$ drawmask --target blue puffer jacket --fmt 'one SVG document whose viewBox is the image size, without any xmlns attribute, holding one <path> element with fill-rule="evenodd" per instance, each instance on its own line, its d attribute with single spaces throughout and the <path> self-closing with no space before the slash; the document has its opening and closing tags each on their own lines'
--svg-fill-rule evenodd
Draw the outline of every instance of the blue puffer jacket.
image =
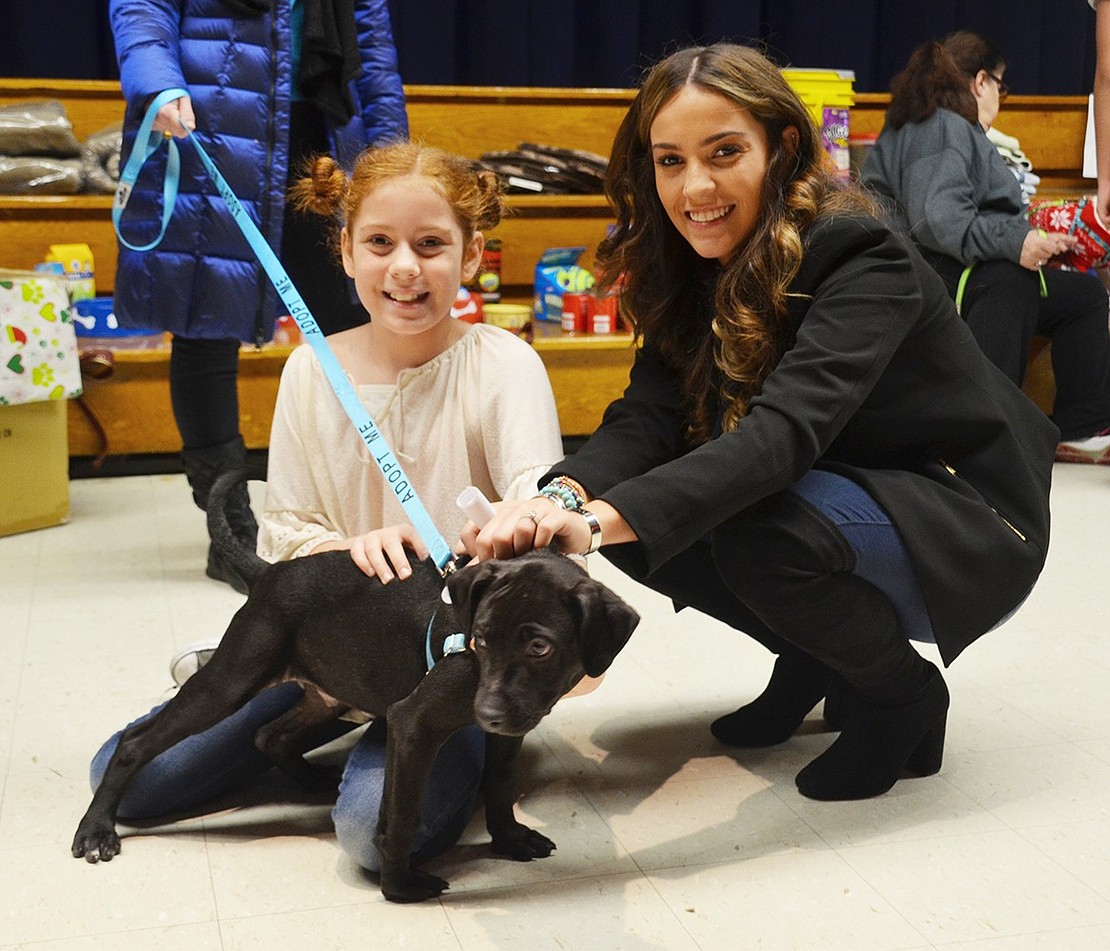
<svg viewBox="0 0 1110 951">
<path fill-rule="evenodd" d="M 275 0 L 272 11 L 255 18 L 236 17 L 222 0 L 111 0 L 110 11 L 126 107 L 125 158 L 147 102 L 161 90 L 177 87 L 190 91 L 200 141 L 276 252 L 280 250 L 288 160 L 288 141 L 292 80 L 289 0 Z M 179 141 L 183 167 L 176 210 L 161 245 L 149 252 L 133 252 L 121 246 L 115 293 L 115 311 L 122 325 L 164 330 L 189 338 L 236 338 L 253 343 L 271 338 L 275 317 L 283 311 L 280 301 L 188 141 Z M 329 130 L 334 154 L 347 167 L 367 144 L 407 137 L 407 118 L 386 0 L 353 0 L 363 69 L 353 85 L 357 113 L 346 126 Z M 166 149 L 161 149 L 142 169 L 121 226 L 131 244 L 146 244 L 157 234 Z"/>
</svg>

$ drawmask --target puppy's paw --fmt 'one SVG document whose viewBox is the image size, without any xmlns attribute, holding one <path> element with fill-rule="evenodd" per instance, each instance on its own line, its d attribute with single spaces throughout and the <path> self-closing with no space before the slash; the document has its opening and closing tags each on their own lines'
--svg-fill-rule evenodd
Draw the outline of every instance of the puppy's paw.
<svg viewBox="0 0 1110 951">
<path fill-rule="evenodd" d="M 89 821 L 82 822 L 77 831 L 71 849 L 72 855 L 77 858 L 84 857 L 91 865 L 101 861 L 109 861 L 121 852 L 121 842 L 112 823 Z"/>
<path fill-rule="evenodd" d="M 556 848 L 556 844 L 542 834 L 518 822 L 514 827 L 501 832 L 493 838 L 492 849 L 495 854 L 504 855 L 518 861 L 528 861 L 549 856 Z"/>
<path fill-rule="evenodd" d="M 412 868 L 403 882 L 393 882 L 382 876 L 381 889 L 384 897 L 391 902 L 404 903 L 416 903 L 440 896 L 450 886 L 447 881 L 417 868 Z"/>
</svg>

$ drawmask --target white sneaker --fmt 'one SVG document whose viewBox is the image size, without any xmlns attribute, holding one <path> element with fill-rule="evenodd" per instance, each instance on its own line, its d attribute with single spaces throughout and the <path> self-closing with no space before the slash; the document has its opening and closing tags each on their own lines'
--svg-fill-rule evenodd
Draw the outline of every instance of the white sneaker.
<svg viewBox="0 0 1110 951">
<path fill-rule="evenodd" d="M 174 655 L 170 661 L 170 673 L 173 680 L 179 688 L 202 667 L 206 664 L 220 643 L 219 638 L 195 643 L 183 649 Z"/>
</svg>

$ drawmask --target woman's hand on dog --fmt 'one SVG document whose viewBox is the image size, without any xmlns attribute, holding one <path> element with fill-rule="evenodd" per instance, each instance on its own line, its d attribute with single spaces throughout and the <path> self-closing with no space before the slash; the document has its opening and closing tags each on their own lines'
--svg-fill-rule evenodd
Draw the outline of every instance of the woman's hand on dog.
<svg viewBox="0 0 1110 951">
<path fill-rule="evenodd" d="M 544 495 L 524 500 L 494 503 L 495 515 L 480 529 L 472 522 L 468 522 L 460 534 L 460 547 L 478 561 L 510 558 L 553 545 L 557 550 L 567 554 L 579 554 L 588 551 L 592 538 L 590 526 L 580 513 L 561 509 Z M 606 543 L 634 541 L 637 537 L 618 512 L 607 503 L 595 499 L 587 504 L 588 510 L 596 516 L 602 528 L 602 536 Z"/>
</svg>

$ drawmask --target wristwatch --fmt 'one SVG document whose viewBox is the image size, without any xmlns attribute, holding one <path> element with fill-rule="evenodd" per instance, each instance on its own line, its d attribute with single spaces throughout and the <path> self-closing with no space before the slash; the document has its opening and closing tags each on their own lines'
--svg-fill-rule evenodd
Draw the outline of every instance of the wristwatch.
<svg viewBox="0 0 1110 951">
<path fill-rule="evenodd" d="M 595 553 L 602 545 L 602 532 L 600 524 L 596 516 L 591 512 L 580 507 L 577 511 L 585 520 L 590 528 L 591 536 L 590 544 L 588 548 L 583 554 L 588 555 Z"/>
</svg>

